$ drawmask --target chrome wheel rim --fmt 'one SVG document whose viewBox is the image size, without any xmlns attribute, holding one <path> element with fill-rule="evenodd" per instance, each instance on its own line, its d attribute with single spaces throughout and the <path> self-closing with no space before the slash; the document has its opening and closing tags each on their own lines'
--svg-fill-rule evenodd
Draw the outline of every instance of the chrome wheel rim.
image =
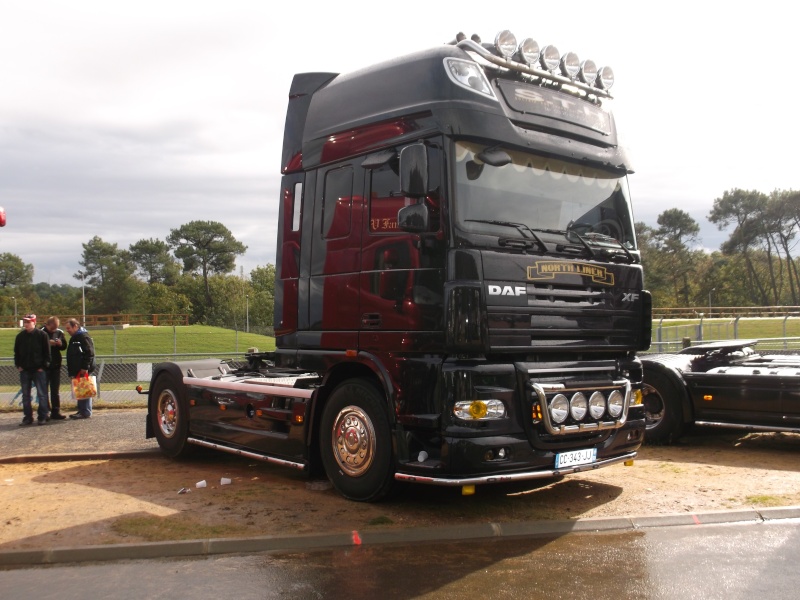
<svg viewBox="0 0 800 600">
<path fill-rule="evenodd" d="M 665 413 L 665 405 L 661 396 L 655 388 L 645 383 L 642 390 L 643 394 L 643 403 L 645 407 L 645 419 L 646 429 L 651 429 L 657 426 L 663 420 Z"/>
<path fill-rule="evenodd" d="M 157 402 L 157 417 L 160 430 L 165 437 L 170 438 L 174 435 L 177 429 L 178 419 L 178 403 L 177 398 L 171 390 L 163 390 L 159 396 Z"/>
<path fill-rule="evenodd" d="M 338 413 L 334 421 L 332 441 L 333 453 L 339 467 L 349 476 L 357 477 L 362 475 L 368 471 L 373 461 L 375 453 L 375 433 L 373 424 L 367 414 L 357 406 L 347 406 Z"/>
</svg>

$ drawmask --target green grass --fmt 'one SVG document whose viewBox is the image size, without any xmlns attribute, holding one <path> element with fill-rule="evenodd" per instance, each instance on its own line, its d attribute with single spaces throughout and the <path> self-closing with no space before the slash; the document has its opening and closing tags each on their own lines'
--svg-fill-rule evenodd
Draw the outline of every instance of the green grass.
<svg viewBox="0 0 800 600">
<path fill-rule="evenodd" d="M 738 324 L 738 339 L 761 339 L 791 337 L 800 337 L 800 318 L 790 318 L 785 322 L 786 328 L 784 335 L 784 317 L 775 318 L 740 318 Z M 704 339 L 732 339 L 734 335 L 734 319 L 730 318 L 716 319 L 704 319 L 703 323 L 704 329 Z M 654 336 L 660 322 L 664 328 L 679 326 L 693 326 L 699 324 L 699 319 L 691 320 L 682 319 L 670 320 L 664 319 L 663 321 L 653 320 L 653 328 Z"/>
<path fill-rule="evenodd" d="M 134 326 L 124 329 L 110 330 L 106 329 L 88 330 L 95 344 L 96 355 L 129 355 L 187 353 L 243 353 L 253 346 L 262 351 L 270 351 L 275 349 L 275 338 L 253 333 L 243 333 L 221 328 L 198 325 L 171 327 Z M 12 356 L 15 337 L 19 329 L 0 329 L 0 356 Z"/>
</svg>

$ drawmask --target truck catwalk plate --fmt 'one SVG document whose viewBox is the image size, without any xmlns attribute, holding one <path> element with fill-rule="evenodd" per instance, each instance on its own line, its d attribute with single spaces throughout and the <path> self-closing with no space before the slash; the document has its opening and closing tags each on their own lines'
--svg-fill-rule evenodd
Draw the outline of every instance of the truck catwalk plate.
<svg viewBox="0 0 800 600">
<path fill-rule="evenodd" d="M 561 453 L 556 454 L 555 467 L 557 469 L 578 465 L 594 463 L 596 460 L 597 452 L 596 448 L 592 448 Z"/>
</svg>

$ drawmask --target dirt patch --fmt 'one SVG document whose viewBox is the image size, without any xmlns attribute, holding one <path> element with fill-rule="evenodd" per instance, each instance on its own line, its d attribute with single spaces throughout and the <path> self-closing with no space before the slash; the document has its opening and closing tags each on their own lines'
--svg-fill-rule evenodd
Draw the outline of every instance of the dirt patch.
<svg viewBox="0 0 800 600">
<path fill-rule="evenodd" d="M 223 454 L 208 453 L 189 461 L 173 461 L 160 457 L 73 462 L 12 464 L 0 465 L 0 550 L 198 538 L 333 532 L 372 528 L 423 527 L 466 523 L 690 513 L 749 507 L 800 505 L 800 434 L 740 434 L 700 429 L 674 447 L 644 447 L 633 467 L 620 465 L 550 481 L 479 487 L 475 496 L 462 497 L 459 489 L 406 485 L 392 499 L 376 504 L 358 504 L 343 499 L 332 489 L 314 490 L 305 477 L 290 470 Z M 206 480 L 207 488 L 196 488 L 196 482 Z M 232 482 L 221 486 L 222 477 Z"/>
</svg>

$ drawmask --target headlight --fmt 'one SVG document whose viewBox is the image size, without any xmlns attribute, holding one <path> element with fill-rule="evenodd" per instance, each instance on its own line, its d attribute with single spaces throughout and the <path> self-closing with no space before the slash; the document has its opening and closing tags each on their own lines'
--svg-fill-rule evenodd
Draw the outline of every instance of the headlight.
<svg viewBox="0 0 800 600">
<path fill-rule="evenodd" d="M 596 420 L 601 419 L 605 412 L 606 405 L 605 398 L 601 392 L 597 391 L 592 393 L 589 399 L 589 411 L 592 418 Z"/>
<path fill-rule="evenodd" d="M 490 85 L 481 67 L 474 62 L 461 59 L 448 57 L 444 59 L 445 69 L 451 81 L 460 86 L 483 95 L 494 98 L 495 97 Z"/>
<path fill-rule="evenodd" d="M 588 409 L 588 400 L 582 392 L 575 393 L 570 401 L 570 414 L 574 420 L 579 421 L 585 417 Z"/>
<path fill-rule="evenodd" d="M 476 400 L 460 401 L 455 404 L 453 411 L 455 416 L 461 419 L 468 420 L 483 420 L 504 418 L 506 415 L 506 410 L 505 406 L 501 400 L 493 399 L 487 400 Z"/>
<path fill-rule="evenodd" d="M 539 59 L 540 49 L 539 45 L 533 38 L 525 38 L 520 44 L 518 50 L 519 55 L 523 62 L 533 67 Z"/>
<path fill-rule="evenodd" d="M 614 75 L 613 71 L 610 67 L 606 66 L 601 68 L 598 72 L 597 77 L 597 87 L 606 90 L 610 89 L 614 83 Z"/>
<path fill-rule="evenodd" d="M 624 395 L 618 390 L 613 390 L 609 396 L 608 401 L 608 411 L 611 417 L 616 419 L 621 415 L 624 407 Z"/>
<path fill-rule="evenodd" d="M 552 422 L 559 424 L 565 421 L 569 413 L 569 402 L 566 396 L 562 394 L 556 394 L 550 403 L 549 410 Z"/>
<path fill-rule="evenodd" d="M 504 30 L 497 34 L 494 44 L 500 55 L 507 59 L 511 58 L 517 50 L 517 42 L 515 37 L 509 30 Z"/>
<path fill-rule="evenodd" d="M 584 60 L 581 64 L 579 75 L 581 80 L 585 83 L 589 85 L 594 85 L 597 78 L 597 67 L 593 60 Z"/>
<path fill-rule="evenodd" d="M 541 50 L 541 65 L 546 71 L 554 72 L 558 69 L 560 61 L 560 55 L 556 46 L 548 45 Z"/>
<path fill-rule="evenodd" d="M 572 52 L 567 52 L 561 57 L 560 64 L 561 70 L 563 75 L 574 81 L 580 72 L 581 67 L 579 59 L 576 53 Z"/>
</svg>

